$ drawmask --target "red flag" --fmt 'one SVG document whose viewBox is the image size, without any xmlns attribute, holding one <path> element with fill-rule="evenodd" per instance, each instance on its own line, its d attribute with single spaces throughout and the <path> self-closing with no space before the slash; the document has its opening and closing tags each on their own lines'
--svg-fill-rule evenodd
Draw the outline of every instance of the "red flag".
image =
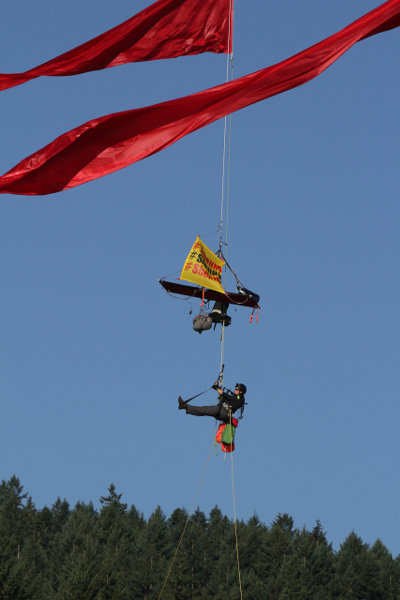
<svg viewBox="0 0 400 600">
<path fill-rule="evenodd" d="M 139 62 L 197 54 L 205 52 L 226 53 L 231 52 L 231 0 L 158 0 L 158 1 L 123 23 L 95 38 L 39 66 L 22 73 L 0 74 L 0 90 L 7 89 L 43 75 L 50 76 L 69 76 L 133 62 Z"/>
<path fill-rule="evenodd" d="M 400 0 L 390 0 L 339 32 L 296 55 L 278 64 L 238 79 L 192 95 L 152 106 L 105 116 L 91 121 L 62 135 L 45 147 L 25 159 L 0 178 L 0 193 L 42 195 L 56 192 L 76 186 L 113 172 L 164 149 L 186 135 L 230 113 L 303 84 L 319 75 L 353 45 L 364 38 L 400 26 Z"/>
</svg>

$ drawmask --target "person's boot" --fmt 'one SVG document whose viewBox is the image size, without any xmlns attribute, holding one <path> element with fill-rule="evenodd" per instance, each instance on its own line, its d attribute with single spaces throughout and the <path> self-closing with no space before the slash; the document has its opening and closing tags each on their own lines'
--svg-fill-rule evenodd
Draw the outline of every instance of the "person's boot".
<svg viewBox="0 0 400 600">
<path fill-rule="evenodd" d="M 179 410 L 184 409 L 186 409 L 187 405 L 187 404 L 179 395 L 178 400 L 178 404 L 179 404 L 178 408 Z"/>
</svg>

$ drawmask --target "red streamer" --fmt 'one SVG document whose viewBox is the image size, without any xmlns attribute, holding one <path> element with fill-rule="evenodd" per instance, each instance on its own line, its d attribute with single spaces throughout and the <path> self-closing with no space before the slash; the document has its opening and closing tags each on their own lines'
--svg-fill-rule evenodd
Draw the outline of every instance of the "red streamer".
<svg viewBox="0 0 400 600">
<path fill-rule="evenodd" d="M 0 91 L 23 83 L 41 76 L 69 76 L 107 68 L 128 63 L 170 58 L 207 52 L 222 53 L 232 52 L 227 43 L 230 36 L 230 0 L 158 0 L 158 1 L 123 23 L 93 39 L 43 64 L 22 73 L 0 74 Z"/>
<path fill-rule="evenodd" d="M 303 84 L 319 75 L 358 41 L 375 34 L 400 26 L 400 0 L 390 0 L 339 32 L 304 51 L 276 65 L 208 90 L 186 97 L 139 109 L 114 114 L 95 119 L 62 135 L 45 147 L 24 160 L 0 178 L 0 193 L 35 195 L 49 194 L 76 186 L 116 171 L 167 147 L 186 135 L 230 113 Z"/>
</svg>

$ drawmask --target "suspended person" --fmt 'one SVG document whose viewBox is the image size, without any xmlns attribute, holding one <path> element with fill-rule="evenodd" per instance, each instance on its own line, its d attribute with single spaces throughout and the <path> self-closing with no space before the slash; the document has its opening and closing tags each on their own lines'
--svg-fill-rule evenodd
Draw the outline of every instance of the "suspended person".
<svg viewBox="0 0 400 600">
<path fill-rule="evenodd" d="M 219 392 L 218 400 L 219 401 L 217 405 L 199 407 L 190 405 L 179 396 L 178 401 L 179 405 L 178 410 L 186 410 L 186 413 L 196 416 L 208 416 L 213 417 L 218 420 L 225 423 L 229 423 L 229 411 L 231 411 L 231 416 L 240 409 L 242 415 L 245 403 L 245 394 L 247 390 L 246 386 L 241 383 L 237 383 L 232 394 L 229 389 L 226 393 L 219 386 L 217 381 L 212 387 Z"/>
</svg>

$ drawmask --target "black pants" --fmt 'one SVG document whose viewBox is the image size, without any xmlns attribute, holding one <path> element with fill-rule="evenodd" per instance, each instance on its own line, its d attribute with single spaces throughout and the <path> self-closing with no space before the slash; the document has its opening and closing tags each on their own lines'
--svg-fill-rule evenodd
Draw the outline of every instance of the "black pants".
<svg viewBox="0 0 400 600">
<path fill-rule="evenodd" d="M 189 404 L 187 404 L 186 409 L 187 414 L 190 414 L 196 416 L 208 416 L 213 417 L 220 421 L 227 422 L 229 417 L 228 412 L 222 405 L 218 404 L 219 405 L 196 407 L 198 406 L 192 406 Z"/>
</svg>

